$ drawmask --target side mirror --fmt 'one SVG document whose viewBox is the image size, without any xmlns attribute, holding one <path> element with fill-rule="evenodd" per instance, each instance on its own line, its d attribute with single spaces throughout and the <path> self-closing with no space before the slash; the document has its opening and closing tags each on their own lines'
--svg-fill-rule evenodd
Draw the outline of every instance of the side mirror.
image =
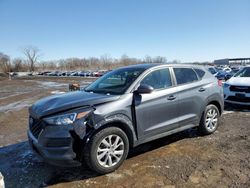
<svg viewBox="0 0 250 188">
<path fill-rule="evenodd" d="M 140 85 L 136 91 L 136 93 L 141 94 L 152 93 L 154 89 L 152 86 L 144 84 L 143 84 L 141 85 Z"/>
</svg>

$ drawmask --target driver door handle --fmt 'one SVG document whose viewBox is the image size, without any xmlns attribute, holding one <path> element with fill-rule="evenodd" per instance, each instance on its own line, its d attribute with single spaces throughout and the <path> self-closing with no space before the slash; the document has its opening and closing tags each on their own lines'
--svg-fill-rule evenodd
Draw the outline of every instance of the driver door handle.
<svg viewBox="0 0 250 188">
<path fill-rule="evenodd" d="M 172 100 L 176 99 L 176 96 L 172 95 L 169 95 L 167 98 L 167 100 Z"/>
<path fill-rule="evenodd" d="M 203 88 L 201 88 L 197 91 L 201 92 L 204 92 L 206 89 L 202 87 Z"/>
</svg>

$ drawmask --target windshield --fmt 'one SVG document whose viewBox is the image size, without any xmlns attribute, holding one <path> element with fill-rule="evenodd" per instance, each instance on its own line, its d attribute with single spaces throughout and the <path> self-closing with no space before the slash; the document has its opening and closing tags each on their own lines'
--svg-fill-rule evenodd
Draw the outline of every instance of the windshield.
<svg viewBox="0 0 250 188">
<path fill-rule="evenodd" d="M 246 67 L 242 69 L 237 72 L 234 76 L 235 77 L 250 77 L 250 67 Z"/>
<path fill-rule="evenodd" d="M 121 68 L 110 72 L 106 74 L 85 88 L 85 91 L 90 92 L 98 93 L 111 94 L 123 94 L 135 80 L 145 69 L 143 68 L 135 68 L 132 67 L 128 68 Z"/>
</svg>

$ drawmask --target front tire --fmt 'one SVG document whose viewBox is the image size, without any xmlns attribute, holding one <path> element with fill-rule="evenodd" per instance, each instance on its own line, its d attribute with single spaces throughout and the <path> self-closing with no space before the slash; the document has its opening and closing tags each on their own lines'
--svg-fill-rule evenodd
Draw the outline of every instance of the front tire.
<svg viewBox="0 0 250 188">
<path fill-rule="evenodd" d="M 211 104 L 207 106 L 206 107 L 206 108 L 203 115 L 202 116 L 199 127 L 199 132 L 203 135 L 208 135 L 213 133 L 217 130 L 219 122 L 220 114 L 220 113 L 218 109 L 215 105 Z"/>
<path fill-rule="evenodd" d="M 127 135 L 120 128 L 114 127 L 109 127 L 104 129 L 103 129 L 95 134 L 90 140 L 87 144 L 83 152 L 84 152 L 84 159 L 88 166 L 93 170 L 101 174 L 104 174 L 109 173 L 119 168 L 119 167 L 127 157 L 129 149 L 129 141 Z"/>
</svg>

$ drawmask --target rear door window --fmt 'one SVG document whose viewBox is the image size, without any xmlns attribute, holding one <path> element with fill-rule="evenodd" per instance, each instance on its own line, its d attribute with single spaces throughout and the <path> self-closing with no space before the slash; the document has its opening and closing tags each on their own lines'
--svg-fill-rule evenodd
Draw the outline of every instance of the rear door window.
<svg viewBox="0 0 250 188">
<path fill-rule="evenodd" d="M 191 68 L 174 68 L 174 71 L 176 79 L 178 85 L 190 83 L 197 81 L 198 81 L 198 79 L 197 75 L 193 69 Z"/>
<path fill-rule="evenodd" d="M 140 84 L 146 84 L 151 86 L 155 89 L 164 89 L 169 87 L 172 86 L 171 76 L 170 73 L 169 68 L 163 68 L 165 69 L 161 69 L 153 71 L 150 73 L 145 77 L 143 79 Z"/>
</svg>

